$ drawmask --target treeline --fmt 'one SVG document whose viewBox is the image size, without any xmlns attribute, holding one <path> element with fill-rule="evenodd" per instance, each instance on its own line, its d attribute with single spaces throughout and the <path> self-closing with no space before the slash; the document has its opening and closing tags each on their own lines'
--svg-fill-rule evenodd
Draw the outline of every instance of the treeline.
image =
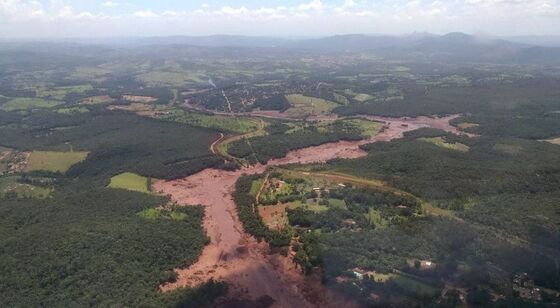
<svg viewBox="0 0 560 308">
<path fill-rule="evenodd" d="M 306 126 L 301 129 L 294 132 L 285 133 L 288 128 L 285 126 L 273 125 L 268 131 L 270 135 L 254 137 L 249 139 L 242 139 L 234 142 L 229 145 L 228 150 L 229 154 L 239 158 L 244 158 L 250 161 L 265 164 L 271 159 L 284 157 L 289 151 L 307 147 L 320 145 L 326 143 L 344 140 L 359 140 L 363 138 L 361 130 L 356 127 L 348 126 L 341 121 L 337 121 L 329 127 L 327 132 L 322 131 L 316 126 Z"/>
<path fill-rule="evenodd" d="M 253 181 L 258 179 L 262 175 L 247 175 L 239 178 L 235 186 L 235 190 L 233 194 L 233 198 L 236 204 L 240 220 L 244 227 L 245 231 L 254 236 L 260 240 L 264 240 L 276 247 L 283 247 L 289 245 L 291 237 L 286 231 L 271 231 L 263 222 L 257 211 L 255 203 L 255 199 L 250 193 Z"/>
</svg>

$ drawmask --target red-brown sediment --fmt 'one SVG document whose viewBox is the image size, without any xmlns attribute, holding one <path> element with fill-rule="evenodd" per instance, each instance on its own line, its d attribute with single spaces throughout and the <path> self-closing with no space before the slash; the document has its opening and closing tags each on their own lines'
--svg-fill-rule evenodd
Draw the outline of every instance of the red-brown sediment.
<svg viewBox="0 0 560 308">
<path fill-rule="evenodd" d="M 289 257 L 271 253 L 268 244 L 260 242 L 245 232 L 238 217 L 232 194 L 237 179 L 244 174 L 255 174 L 264 172 L 268 166 L 259 164 L 236 171 L 230 171 L 207 169 L 183 179 L 172 181 L 156 181 L 153 185 L 156 191 L 169 196 L 180 204 L 200 204 L 205 206 L 204 227 L 211 241 L 204 249 L 197 262 L 185 269 L 176 269 L 178 276 L 177 282 L 159 286 L 163 292 L 182 287 L 194 287 L 211 279 L 228 282 L 233 295 L 246 296 L 254 299 L 264 295 L 272 296 L 277 307 L 310 307 L 351 306 L 322 286 L 316 277 L 312 278 L 304 276 Z M 306 148 L 290 152 L 286 157 L 269 161 L 268 165 L 273 166 L 297 163 L 315 163 L 324 162 L 336 158 L 357 158 L 367 155 L 359 147 L 365 144 L 380 141 L 388 141 L 402 137 L 405 132 L 424 127 L 433 127 L 459 134 L 463 134 L 448 123 L 457 116 L 438 118 L 423 117 L 413 118 L 390 118 L 367 116 L 368 119 L 383 122 L 385 126 L 383 131 L 371 139 L 359 141 L 343 141 Z"/>
</svg>

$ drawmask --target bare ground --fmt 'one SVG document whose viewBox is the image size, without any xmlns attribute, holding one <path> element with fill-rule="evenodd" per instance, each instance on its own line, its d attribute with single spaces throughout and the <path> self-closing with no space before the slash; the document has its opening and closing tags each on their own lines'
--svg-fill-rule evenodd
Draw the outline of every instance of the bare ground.
<svg viewBox="0 0 560 308">
<path fill-rule="evenodd" d="M 237 215 L 236 208 L 231 196 L 237 179 L 244 174 L 255 174 L 264 172 L 268 166 L 256 165 L 236 171 L 228 171 L 207 169 L 181 180 L 169 181 L 157 181 L 152 185 L 156 191 L 167 195 L 180 204 L 202 204 L 205 208 L 204 227 L 211 241 L 204 249 L 197 262 L 186 268 L 176 270 L 179 275 L 177 282 L 160 286 L 161 290 L 165 292 L 181 287 L 193 287 L 212 279 L 230 284 L 231 296 L 249 297 L 254 299 L 264 295 L 270 295 L 275 301 L 274 307 L 346 307 L 353 306 L 352 301 L 342 299 L 323 286 L 317 277 L 305 277 L 289 257 L 271 253 L 268 243 L 259 242 L 244 231 Z M 272 160 L 267 164 L 273 166 L 297 163 L 309 163 L 324 162 L 336 158 L 356 158 L 365 156 L 366 152 L 360 149 L 360 145 L 380 141 L 387 141 L 403 137 L 404 132 L 424 127 L 433 127 L 456 133 L 462 133 L 448 123 L 454 116 L 442 118 L 432 118 L 426 117 L 397 119 L 378 117 L 367 118 L 385 123 L 385 129 L 380 133 L 369 140 L 336 142 L 290 152 L 286 157 Z"/>
</svg>

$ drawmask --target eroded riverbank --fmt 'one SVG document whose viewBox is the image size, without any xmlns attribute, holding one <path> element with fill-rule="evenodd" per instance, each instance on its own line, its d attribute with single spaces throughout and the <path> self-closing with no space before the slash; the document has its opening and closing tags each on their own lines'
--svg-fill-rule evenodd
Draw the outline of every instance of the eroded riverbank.
<svg viewBox="0 0 560 308">
<path fill-rule="evenodd" d="M 457 116 L 440 118 L 419 117 L 415 118 L 400 118 L 368 117 L 368 119 L 386 123 L 383 131 L 370 139 L 358 141 L 343 141 L 306 148 L 290 152 L 286 157 L 269 161 L 267 165 L 255 165 L 235 171 L 207 169 L 183 179 L 172 181 L 158 181 L 153 184 L 155 190 L 170 197 L 180 204 L 200 204 L 205 206 L 204 226 L 211 242 L 205 247 L 197 262 L 184 269 L 176 269 L 179 277 L 177 282 L 160 286 L 162 291 L 168 291 L 180 287 L 193 287 L 212 279 L 226 282 L 231 286 L 232 294 L 240 296 L 247 296 L 254 299 L 266 295 L 271 296 L 275 301 L 275 307 L 331 307 L 345 305 L 335 295 L 321 285 L 317 278 L 304 276 L 289 257 L 271 253 L 267 243 L 258 242 L 243 230 L 243 226 L 239 220 L 232 194 L 237 179 L 244 174 L 255 174 L 264 172 L 268 166 L 276 166 L 290 164 L 320 163 L 336 158 L 355 158 L 366 156 L 366 152 L 360 149 L 360 145 L 380 141 L 387 141 L 402 138 L 405 132 L 425 127 L 439 128 L 454 133 L 462 133 L 448 123 Z"/>
</svg>

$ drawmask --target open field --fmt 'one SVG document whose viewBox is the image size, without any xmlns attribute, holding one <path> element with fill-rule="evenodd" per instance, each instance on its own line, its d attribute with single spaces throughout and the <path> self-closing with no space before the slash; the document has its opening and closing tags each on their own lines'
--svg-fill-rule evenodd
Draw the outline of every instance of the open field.
<svg viewBox="0 0 560 308">
<path fill-rule="evenodd" d="M 127 101 L 141 103 L 148 104 L 157 101 L 157 98 L 152 97 L 148 96 L 128 95 L 124 95 L 123 94 L 122 99 Z"/>
<path fill-rule="evenodd" d="M 114 101 L 114 99 L 107 95 L 101 95 L 97 96 L 94 96 L 82 99 L 80 102 L 82 104 L 88 104 L 93 105 L 97 104 L 110 103 Z"/>
<path fill-rule="evenodd" d="M 474 128 L 479 126 L 479 124 L 466 122 L 461 122 L 463 123 L 459 123 L 457 126 L 459 129 L 464 130 L 471 128 Z"/>
<path fill-rule="evenodd" d="M 412 292 L 420 296 L 434 296 L 440 290 L 435 287 L 415 279 L 398 274 L 392 273 L 386 274 L 380 273 L 376 273 L 372 276 L 374 280 L 379 283 L 393 283 L 407 291 Z"/>
<path fill-rule="evenodd" d="M 323 115 L 328 114 L 335 108 L 340 105 L 333 102 L 324 99 L 301 95 L 302 94 L 291 94 L 286 96 L 291 106 L 286 112 L 288 115 L 293 116 L 300 117 L 314 115 Z"/>
<path fill-rule="evenodd" d="M 34 171 L 38 170 L 56 172 L 64 173 L 69 170 L 71 166 L 82 161 L 86 159 L 88 152 L 62 152 L 40 151 L 34 151 L 30 154 L 27 165 L 25 171 Z"/>
<path fill-rule="evenodd" d="M 555 138 L 546 140 L 546 142 L 552 143 L 553 144 L 560 145 L 560 136 L 559 138 Z"/>
<path fill-rule="evenodd" d="M 172 209 L 158 208 L 149 208 L 137 213 L 140 217 L 151 220 L 162 219 L 160 218 L 178 221 L 186 220 L 187 214 L 181 211 L 177 211 Z"/>
<path fill-rule="evenodd" d="M 136 79 L 145 83 L 152 86 L 160 86 L 165 85 L 175 87 L 180 87 L 190 83 L 204 83 L 207 81 L 203 77 L 198 74 L 183 73 L 162 71 L 152 71 L 136 76 Z"/>
<path fill-rule="evenodd" d="M 444 148 L 458 151 L 462 152 L 466 152 L 470 149 L 469 148 L 468 146 L 460 143 L 449 143 L 442 137 L 435 137 L 431 138 L 419 138 L 419 140 L 426 142 L 428 142 L 440 147 Z"/>
<path fill-rule="evenodd" d="M 54 99 L 55 100 L 63 100 L 68 94 L 72 93 L 76 93 L 78 94 L 93 90 L 93 87 L 89 84 L 84 84 L 86 85 L 67 86 L 48 88 L 38 88 L 36 93 L 37 97 Z"/>
<path fill-rule="evenodd" d="M 133 173 L 127 172 L 115 176 L 111 178 L 110 183 L 108 187 L 129 190 L 133 191 L 146 193 L 150 193 L 148 178 Z"/>
<path fill-rule="evenodd" d="M 363 119 L 346 119 L 342 122 L 353 124 L 351 125 L 356 125 L 362 131 L 362 135 L 366 138 L 371 138 L 378 134 L 381 130 L 383 126 L 383 124 L 379 122 L 372 121 Z"/>
<path fill-rule="evenodd" d="M 212 128 L 217 129 L 221 131 L 241 134 L 257 130 L 259 126 L 259 120 L 235 116 L 210 115 L 192 112 L 186 112 L 182 110 L 175 109 L 155 116 L 157 118 L 186 124 L 199 127 Z"/>
<path fill-rule="evenodd" d="M 10 100 L 3 104 L 0 108 L 5 111 L 12 111 L 32 109 L 48 108 L 52 108 L 63 103 L 63 102 L 38 98 L 17 98 Z"/>
</svg>

